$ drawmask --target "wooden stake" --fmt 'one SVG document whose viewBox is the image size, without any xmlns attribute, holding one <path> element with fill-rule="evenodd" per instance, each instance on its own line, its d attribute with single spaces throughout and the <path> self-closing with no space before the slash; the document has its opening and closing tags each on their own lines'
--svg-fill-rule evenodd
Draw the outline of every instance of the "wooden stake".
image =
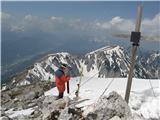
<svg viewBox="0 0 160 120">
<path fill-rule="evenodd" d="M 133 45 L 132 48 L 132 52 L 131 63 L 129 73 L 127 85 L 126 89 L 125 98 L 125 99 L 128 104 L 129 100 L 130 93 L 132 82 L 133 72 L 135 64 L 136 57 L 136 53 L 137 51 L 138 45 Z M 140 32 L 141 21 L 142 15 L 142 6 L 139 6 L 138 9 L 137 14 L 137 18 L 136 23 L 135 32 Z"/>
</svg>

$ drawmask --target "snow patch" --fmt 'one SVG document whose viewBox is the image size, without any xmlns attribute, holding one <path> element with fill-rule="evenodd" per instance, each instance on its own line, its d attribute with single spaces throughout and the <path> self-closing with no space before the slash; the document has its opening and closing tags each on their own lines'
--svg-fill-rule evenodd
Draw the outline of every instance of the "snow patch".
<svg viewBox="0 0 160 120">
<path fill-rule="evenodd" d="M 5 112 L 10 118 L 14 118 L 20 116 L 27 116 L 31 115 L 32 112 L 33 114 L 34 109 L 32 108 L 27 109 L 18 111 L 13 111 L 15 110 L 11 109 Z"/>
</svg>

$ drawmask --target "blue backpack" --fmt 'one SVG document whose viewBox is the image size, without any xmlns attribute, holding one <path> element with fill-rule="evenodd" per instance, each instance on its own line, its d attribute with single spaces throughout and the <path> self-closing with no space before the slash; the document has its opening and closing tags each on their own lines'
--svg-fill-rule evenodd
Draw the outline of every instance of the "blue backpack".
<svg viewBox="0 0 160 120">
<path fill-rule="evenodd" d="M 64 72 L 62 70 L 58 69 L 57 71 L 56 69 L 55 76 L 59 78 L 63 75 L 64 75 Z"/>
</svg>

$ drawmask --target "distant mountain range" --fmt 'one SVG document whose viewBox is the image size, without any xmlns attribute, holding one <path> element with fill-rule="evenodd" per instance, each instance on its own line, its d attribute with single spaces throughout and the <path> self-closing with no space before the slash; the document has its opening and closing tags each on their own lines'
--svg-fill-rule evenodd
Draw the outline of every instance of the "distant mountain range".
<svg viewBox="0 0 160 120">
<path fill-rule="evenodd" d="M 83 75 L 92 77 L 93 75 L 99 77 L 103 77 L 107 78 L 112 77 L 127 77 L 130 64 L 130 58 L 126 50 L 123 48 L 119 46 L 107 46 L 102 48 L 101 48 L 92 52 L 88 53 L 85 55 L 78 56 L 72 55 L 66 52 L 57 53 L 53 54 L 49 54 L 41 59 L 25 70 L 17 74 L 11 78 L 11 84 L 9 84 L 13 87 L 16 86 L 29 84 L 33 83 L 37 81 L 44 80 L 54 79 L 54 71 L 56 71 L 61 63 L 66 63 L 71 67 L 70 72 L 72 77 L 80 76 L 80 73 L 83 67 Z M 134 77 L 139 78 L 149 79 L 150 78 L 155 79 L 160 78 L 160 52 L 155 52 L 153 53 L 149 53 L 149 54 L 137 57 L 137 59 L 134 72 Z"/>
</svg>

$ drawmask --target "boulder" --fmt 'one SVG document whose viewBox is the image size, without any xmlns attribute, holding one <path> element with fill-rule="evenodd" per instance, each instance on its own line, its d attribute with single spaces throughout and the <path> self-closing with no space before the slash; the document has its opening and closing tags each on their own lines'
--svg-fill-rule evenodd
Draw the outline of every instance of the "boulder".
<svg viewBox="0 0 160 120">
<path fill-rule="evenodd" d="M 13 120 L 7 116 L 2 116 L 4 117 L 0 117 L 0 120 Z"/>
<path fill-rule="evenodd" d="M 35 99 L 37 95 L 36 92 L 32 91 L 24 95 L 24 98 L 27 100 L 31 100 Z"/>
<path fill-rule="evenodd" d="M 122 120 L 131 120 L 133 119 L 132 116 L 130 109 L 125 100 L 123 100 L 123 99 L 120 95 L 115 92 L 111 92 L 108 96 L 105 96 L 101 98 L 100 99 L 94 106 L 90 106 L 90 107 L 94 107 L 94 111 L 91 111 L 93 112 L 87 114 L 87 118 L 85 119 L 89 119 L 89 117 L 92 117 L 93 120 L 119 120 L 119 119 Z M 94 119 L 93 118 L 94 116 Z"/>
<path fill-rule="evenodd" d="M 46 96 L 43 102 L 43 109 L 42 107 L 41 111 L 43 115 L 43 120 L 54 120 L 58 119 L 59 116 L 61 111 L 67 106 L 68 100 L 69 98 L 68 97 L 64 97 L 63 99 L 56 100 L 56 97 L 52 96 Z"/>
<path fill-rule="evenodd" d="M 86 118 L 86 120 L 96 120 L 97 118 L 97 114 L 93 113 L 89 113 Z"/>
<path fill-rule="evenodd" d="M 108 120 L 121 120 L 120 117 L 116 116 L 115 116 L 112 118 Z"/>
<path fill-rule="evenodd" d="M 66 107 L 64 110 L 62 110 L 60 115 L 58 119 L 61 120 L 78 120 L 82 119 L 82 111 L 75 108 Z"/>
</svg>

